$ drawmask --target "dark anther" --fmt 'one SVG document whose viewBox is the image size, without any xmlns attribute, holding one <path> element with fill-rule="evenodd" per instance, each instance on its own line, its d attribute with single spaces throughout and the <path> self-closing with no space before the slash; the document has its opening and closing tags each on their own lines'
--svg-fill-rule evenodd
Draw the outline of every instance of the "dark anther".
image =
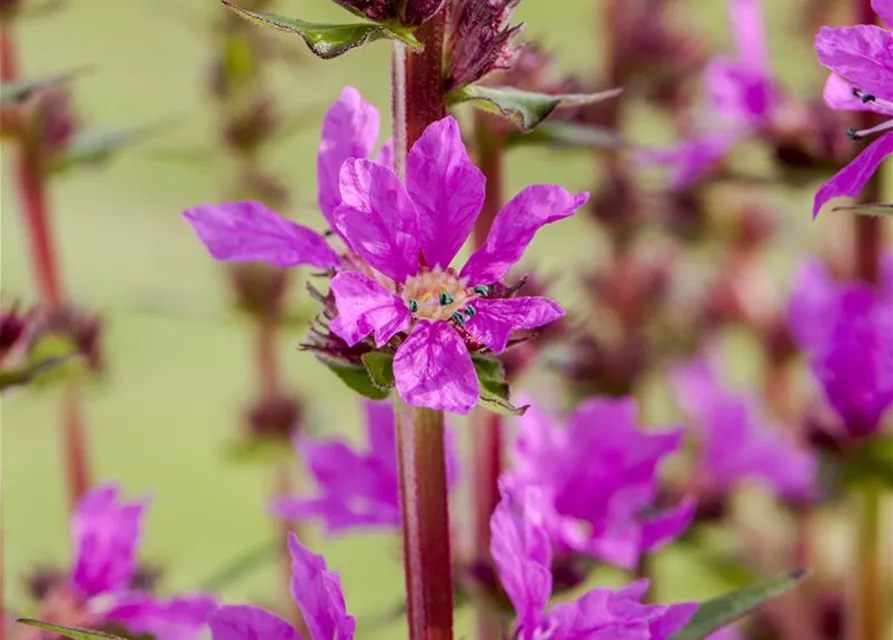
<svg viewBox="0 0 893 640">
<path fill-rule="evenodd" d="M 471 305 L 467 305 L 463 310 L 467 318 L 470 319 L 475 315 L 476 311 Z"/>
<path fill-rule="evenodd" d="M 855 128 L 851 128 L 847 129 L 846 134 L 849 139 L 853 141 L 857 141 L 861 139 L 861 137 Z"/>
<path fill-rule="evenodd" d="M 861 96 L 861 100 L 863 104 L 876 101 L 876 97 L 873 95 L 865 93 L 864 92 Z"/>
<path fill-rule="evenodd" d="M 466 323 L 466 319 L 460 311 L 456 311 L 451 315 L 451 319 L 456 322 L 457 325 L 462 326 Z"/>
<path fill-rule="evenodd" d="M 442 306 L 453 304 L 454 300 L 453 296 L 446 292 L 439 293 L 439 301 Z"/>
<path fill-rule="evenodd" d="M 489 287 L 485 285 L 478 285 L 473 288 L 474 292 L 482 296 L 487 296 L 489 292 Z"/>
<path fill-rule="evenodd" d="M 418 309 L 418 302 L 415 300 L 410 300 L 409 303 L 409 308 L 411 312 L 415 313 Z"/>
</svg>

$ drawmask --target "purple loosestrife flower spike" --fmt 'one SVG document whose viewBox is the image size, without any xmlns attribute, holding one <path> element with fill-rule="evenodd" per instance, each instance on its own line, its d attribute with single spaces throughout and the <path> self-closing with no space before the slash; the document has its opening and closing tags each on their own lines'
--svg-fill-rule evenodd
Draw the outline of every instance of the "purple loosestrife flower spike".
<svg viewBox="0 0 893 640">
<path fill-rule="evenodd" d="M 197 636 L 216 607 L 215 601 L 208 596 L 197 594 L 178 597 L 168 600 L 160 600 L 148 593 L 129 588 L 136 570 L 136 557 L 146 502 L 123 503 L 118 501 L 118 489 L 111 484 L 91 489 L 78 504 L 72 520 L 72 534 L 75 550 L 75 558 L 70 576 L 70 587 L 85 599 L 86 606 L 99 615 L 100 620 L 121 625 L 132 635 L 149 634 L 161 640 L 190 640 Z"/>
<path fill-rule="evenodd" d="M 788 323 L 791 333 L 808 356 L 813 373 L 823 389 L 828 402 L 838 415 L 847 433 L 855 437 L 868 435 L 878 428 L 883 415 L 893 403 L 893 271 L 893 252 L 886 252 L 881 258 L 881 285 L 875 290 L 860 283 L 835 283 L 819 263 L 809 262 L 802 266 L 795 279 L 788 308 Z"/>
<path fill-rule="evenodd" d="M 386 144 L 377 162 L 368 158 L 378 132 L 378 114 L 350 87 L 326 115 L 318 163 L 319 203 L 324 216 L 349 250 L 340 260 L 317 234 L 281 218 L 258 203 L 234 203 L 198 207 L 184 213 L 214 257 L 227 260 L 267 262 L 279 266 L 309 264 L 338 271 L 331 284 L 337 314 L 329 329 L 351 347 L 371 336 L 379 349 L 398 337 L 394 361 L 396 390 L 409 405 L 467 414 L 479 401 L 479 383 L 469 352 L 505 351 L 512 331 L 537 329 L 564 316 L 562 308 L 546 297 L 497 298 L 483 293 L 503 280 L 542 226 L 570 216 L 589 199 L 586 193 L 574 195 L 555 185 L 535 185 L 522 190 L 499 212 L 486 241 L 459 272 L 449 267 L 470 233 L 485 198 L 485 177 L 470 161 L 455 120 L 450 116 L 430 125 L 408 153 L 405 185 L 384 162 L 391 155 Z"/>
<path fill-rule="evenodd" d="M 573 551 L 591 555 L 625 569 L 634 568 L 643 553 L 656 548 L 678 536 L 688 527 L 694 514 L 694 502 L 686 499 L 679 506 L 655 515 L 644 515 L 652 506 L 658 491 L 657 467 L 663 458 L 678 449 L 683 433 L 679 430 L 657 433 L 644 433 L 636 426 L 636 408 L 633 399 L 598 399 L 585 401 L 569 417 L 567 427 L 562 429 L 542 410 L 533 404 L 524 416 L 516 419 L 520 432 L 513 451 L 513 467 L 503 473 L 502 480 L 509 493 L 523 495 L 530 488 L 535 488 L 542 499 L 539 507 L 544 526 L 558 552 Z"/>
<path fill-rule="evenodd" d="M 299 522 L 315 518 L 322 519 L 329 534 L 336 534 L 355 527 L 380 527 L 392 529 L 400 526 L 400 511 L 394 410 L 392 403 L 368 401 L 363 402 L 370 450 L 358 453 L 344 442 L 337 440 L 314 442 L 302 435 L 295 443 L 318 487 L 318 495 L 313 498 L 286 497 L 274 500 L 271 506 L 273 513 L 287 520 Z M 449 486 L 454 488 L 458 475 L 458 463 L 455 443 L 452 432 L 448 430 L 446 436 L 447 473 Z"/>
<path fill-rule="evenodd" d="M 553 640 L 571 640 L 577 638 L 635 638 L 639 640 L 667 640 L 687 623 L 697 609 L 697 603 L 683 603 L 671 605 L 645 605 L 640 602 L 647 589 L 647 580 L 636 581 L 622 590 L 594 589 L 572 602 L 558 605 L 546 611 L 552 588 L 551 568 L 552 552 L 541 509 L 544 499 L 539 488 L 529 487 L 517 492 L 502 486 L 502 498 L 491 519 L 491 552 L 500 578 L 517 614 L 517 625 L 513 637 L 523 640 L 548 637 Z"/>
<path fill-rule="evenodd" d="M 855 197 L 859 194 L 883 161 L 893 153 L 893 32 L 875 25 L 857 25 L 837 28 L 822 26 L 816 38 L 815 48 L 819 61 L 832 72 L 825 87 L 825 102 L 833 108 L 843 110 L 866 110 L 889 116 L 889 120 L 869 130 L 851 132 L 851 138 L 861 139 L 877 133 L 886 132 L 870 144 L 851 162 L 820 188 L 814 198 L 813 217 L 817 216 L 823 205 L 831 199 L 844 196 Z M 872 8 L 888 27 L 893 28 L 893 0 L 872 0 Z"/>
<path fill-rule="evenodd" d="M 328 571 L 323 557 L 302 546 L 295 535 L 291 533 L 288 540 L 289 550 L 292 560 L 292 578 L 291 591 L 292 597 L 301 610 L 309 633 L 309 639 L 304 639 L 301 634 L 288 623 L 275 615 L 261 608 L 245 605 L 220 607 L 209 619 L 212 640 L 352 640 L 356 626 L 354 618 L 347 614 L 341 583 L 337 573 Z"/>
<path fill-rule="evenodd" d="M 491 72 L 510 69 L 519 55 L 519 50 L 512 40 L 521 29 L 521 25 L 510 25 L 509 21 L 520 0 L 455 0 L 451 5 L 446 46 L 448 63 L 447 91 L 456 90 L 478 81 Z"/>
<path fill-rule="evenodd" d="M 744 480 L 756 480 L 764 482 L 780 495 L 793 500 L 808 498 L 813 492 L 817 469 L 816 461 L 809 452 L 783 439 L 778 429 L 761 418 L 762 411 L 756 399 L 724 389 L 717 379 L 706 358 L 699 357 L 674 371 L 673 380 L 675 390 L 685 411 L 691 416 L 701 444 L 700 469 L 705 485 L 720 493 L 731 491 Z"/>
<path fill-rule="evenodd" d="M 695 138 L 666 149 L 648 149 L 639 154 L 640 161 L 647 165 L 665 165 L 672 168 L 671 187 L 678 190 L 689 187 L 729 152 L 735 144 L 767 127 L 779 98 L 779 90 L 768 63 L 762 0 L 726 0 L 731 24 L 737 47 L 737 57 L 720 56 L 710 62 L 703 73 L 707 99 L 701 106 L 701 129 Z"/>
</svg>

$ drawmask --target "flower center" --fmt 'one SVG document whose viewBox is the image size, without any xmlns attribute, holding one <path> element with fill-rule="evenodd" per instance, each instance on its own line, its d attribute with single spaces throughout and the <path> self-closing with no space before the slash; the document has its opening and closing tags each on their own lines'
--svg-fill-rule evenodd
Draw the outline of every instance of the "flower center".
<svg viewBox="0 0 893 640">
<path fill-rule="evenodd" d="M 451 269 L 442 270 L 438 267 L 433 270 L 424 271 L 406 280 L 402 290 L 402 296 L 415 317 L 433 320 L 447 321 L 451 320 L 462 326 L 474 313 L 474 309 L 470 306 L 470 302 L 481 295 L 486 294 L 486 290 L 480 287 L 468 288 L 465 280 L 461 278 Z"/>
</svg>

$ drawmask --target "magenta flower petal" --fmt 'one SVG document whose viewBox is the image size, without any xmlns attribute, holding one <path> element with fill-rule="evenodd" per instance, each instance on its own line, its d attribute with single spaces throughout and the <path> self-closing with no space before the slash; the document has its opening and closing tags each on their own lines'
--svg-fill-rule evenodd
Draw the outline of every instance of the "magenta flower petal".
<svg viewBox="0 0 893 640">
<path fill-rule="evenodd" d="M 460 249 L 468 236 L 484 202 L 486 180 L 483 174 L 470 160 L 462 140 L 457 120 L 449 116 L 428 126 L 408 154 L 406 182 L 409 193 L 419 213 L 422 251 L 429 267 L 447 267 Z"/>
<path fill-rule="evenodd" d="M 641 546 L 643 550 L 650 551 L 658 549 L 667 543 L 677 538 L 687 530 L 693 520 L 696 509 L 696 501 L 692 498 L 685 498 L 675 507 L 666 510 L 644 521 L 642 525 L 641 538 Z"/>
<path fill-rule="evenodd" d="M 263 262 L 279 267 L 309 265 L 321 268 L 329 268 L 339 265 L 339 259 L 323 237 L 314 231 L 290 221 L 257 201 L 238 201 L 211 205 L 202 205 L 185 211 L 182 216 L 192 227 L 215 259 L 239 262 Z"/>
<path fill-rule="evenodd" d="M 658 149 L 645 149 L 636 154 L 636 161 L 645 166 L 664 165 L 670 167 L 670 187 L 675 190 L 681 190 L 690 187 L 712 167 L 720 161 L 742 137 L 743 132 L 739 128 L 707 134 L 702 137 L 691 139 L 670 147 Z"/>
<path fill-rule="evenodd" d="M 144 502 L 118 503 L 118 488 L 112 485 L 103 485 L 90 490 L 78 503 L 72 522 L 72 536 L 75 549 L 75 559 L 71 577 L 72 582 L 86 597 L 126 589 L 135 571 L 137 550 L 141 535 Z"/>
<path fill-rule="evenodd" d="M 212 640 L 303 640 L 298 632 L 288 623 L 277 616 L 261 608 L 245 605 L 237 606 L 222 606 L 208 619 Z"/>
<path fill-rule="evenodd" d="M 342 166 L 340 177 L 342 203 L 335 212 L 336 227 L 343 236 L 348 239 L 353 250 L 376 270 L 400 283 L 418 271 L 420 248 L 418 214 L 405 188 L 393 171 L 370 160 L 353 159 L 345 162 Z"/>
<path fill-rule="evenodd" d="M 853 197 L 858 196 L 882 162 L 893 153 L 893 130 L 876 139 L 868 146 L 852 161 L 821 187 L 815 196 L 813 210 L 813 217 L 817 216 L 823 205 L 831 199 L 844 196 Z"/>
<path fill-rule="evenodd" d="M 291 595 L 300 608 L 310 635 L 310 640 L 352 640 L 356 626 L 355 619 L 347 613 L 341 583 L 337 573 L 328 571 L 323 557 L 313 553 L 301 545 L 294 533 L 290 533 L 288 540 L 289 551 L 292 559 L 292 574 Z"/>
<path fill-rule="evenodd" d="M 216 601 L 211 597 L 201 594 L 177 597 L 169 600 L 159 600 L 147 593 L 137 592 L 118 597 L 114 606 L 105 617 L 124 626 L 131 636 L 149 635 L 158 640 L 191 640 L 200 634 L 211 614 L 217 609 Z"/>
<path fill-rule="evenodd" d="M 798 269 L 793 280 L 788 301 L 786 324 L 796 343 L 803 351 L 812 352 L 820 348 L 826 343 L 831 328 L 839 310 L 840 297 L 844 288 L 833 280 L 822 262 L 818 260 L 807 260 Z"/>
<path fill-rule="evenodd" d="M 484 245 L 474 252 L 460 274 L 469 279 L 470 284 L 489 284 L 501 280 L 521 257 L 537 231 L 543 226 L 570 216 L 588 200 L 588 193 L 571 194 L 561 187 L 550 185 L 535 185 L 526 188 L 505 205 L 496 218 Z"/>
<path fill-rule="evenodd" d="M 520 297 L 518 298 L 492 299 L 479 299 L 473 303 L 475 314 L 465 325 L 468 332 L 497 354 L 505 350 L 512 330 L 534 329 L 558 320 L 565 315 L 564 310 L 553 300 L 543 297 Z"/>
<path fill-rule="evenodd" d="M 833 109 L 849 111 L 869 111 L 884 114 L 893 115 L 893 111 L 884 108 L 873 101 L 865 102 L 853 94 L 854 87 L 850 82 L 831 72 L 825 85 L 823 95 L 825 103 Z"/>
<path fill-rule="evenodd" d="M 893 29 L 893 1 L 889 0 L 872 0 L 871 6 L 874 11 L 882 20 L 888 28 Z"/>
<path fill-rule="evenodd" d="M 477 403 L 479 398 L 479 384 L 472 360 L 463 341 L 454 328 L 445 322 L 419 320 L 407 339 L 397 350 L 394 361 L 394 370 L 397 392 L 410 405 L 464 414 L 468 413 Z"/>
<path fill-rule="evenodd" d="M 815 40 L 815 48 L 819 61 L 830 70 L 848 80 L 862 91 L 887 100 L 893 100 L 893 54 L 893 34 L 875 25 L 856 25 L 836 28 L 822 26 Z"/>
<path fill-rule="evenodd" d="M 331 284 L 331 290 L 334 294 L 338 315 L 330 324 L 331 330 L 352 346 L 373 332 L 376 344 L 380 347 L 387 343 L 393 336 L 409 327 L 413 316 L 404 301 L 387 290 L 371 277 L 356 272 L 342 271 L 336 275 Z"/>
<path fill-rule="evenodd" d="M 691 619 L 697 611 L 700 606 L 696 603 L 681 603 L 672 605 L 652 605 L 655 609 L 662 610 L 649 625 L 650 636 L 651 640 L 669 640 L 676 632 L 681 630 Z"/>
<path fill-rule="evenodd" d="M 542 618 L 552 592 L 551 558 L 552 552 L 549 539 L 541 524 L 530 517 L 526 510 L 527 495 L 514 496 L 501 486 L 502 498 L 490 519 L 491 539 L 490 550 L 502 584 L 517 613 L 518 625 L 522 637 L 530 637 Z"/>
<path fill-rule="evenodd" d="M 379 134 L 379 114 L 375 107 L 363 100 L 361 94 L 352 87 L 345 87 L 339 99 L 329 108 L 324 117 L 319 152 L 317 158 L 318 204 L 323 215 L 331 227 L 335 228 L 334 211 L 341 202 L 340 186 L 339 184 L 341 167 L 346 160 L 353 158 L 369 159 Z"/>
<path fill-rule="evenodd" d="M 393 139 L 387 139 L 380 149 L 376 157 L 374 158 L 375 162 L 393 170 L 394 168 L 394 143 Z"/>
<path fill-rule="evenodd" d="M 770 69 L 768 49 L 766 41 L 766 30 L 762 4 L 762 0 L 729 0 L 728 5 L 730 22 L 736 42 L 739 59 L 752 69 L 767 74 Z"/>
<path fill-rule="evenodd" d="M 717 58 L 710 62 L 705 71 L 705 79 L 712 109 L 735 122 L 751 125 L 758 125 L 771 114 L 777 98 L 777 91 L 772 78 L 750 66 L 737 61 L 723 58 Z"/>
</svg>

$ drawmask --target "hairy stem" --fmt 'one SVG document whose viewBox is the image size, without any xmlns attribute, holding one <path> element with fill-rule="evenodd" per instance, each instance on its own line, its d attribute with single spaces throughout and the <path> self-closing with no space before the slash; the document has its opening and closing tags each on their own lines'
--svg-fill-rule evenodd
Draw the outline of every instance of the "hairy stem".
<svg viewBox="0 0 893 640">
<path fill-rule="evenodd" d="M 890 504 L 891 496 L 881 486 L 868 484 L 858 488 L 853 496 L 856 528 L 855 537 L 855 566 L 851 574 L 853 582 L 847 617 L 848 640 L 884 640 L 890 638 L 891 618 L 890 604 L 893 586 L 890 574 L 890 537 L 893 533 Z"/>
<path fill-rule="evenodd" d="M 397 418 L 397 448 L 399 464 L 400 490 L 409 636 L 411 640 L 451 640 L 453 631 L 453 598 L 444 437 L 444 416 L 442 412 L 405 406 L 399 399 L 395 399 Z"/>
</svg>

